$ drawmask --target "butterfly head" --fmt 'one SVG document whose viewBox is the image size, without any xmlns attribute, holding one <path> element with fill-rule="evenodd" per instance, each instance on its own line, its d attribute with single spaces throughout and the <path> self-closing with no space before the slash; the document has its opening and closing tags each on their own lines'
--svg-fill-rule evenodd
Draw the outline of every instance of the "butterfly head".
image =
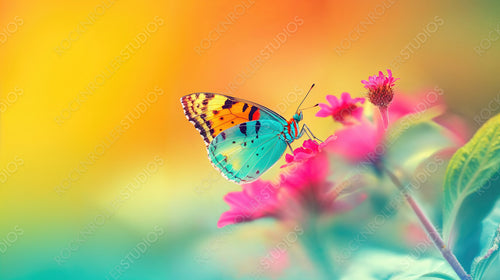
<svg viewBox="0 0 500 280">
<path fill-rule="evenodd" d="M 299 121 L 303 120 L 303 115 L 302 111 L 296 111 L 298 112 L 293 115 L 293 119 L 297 122 L 301 122 Z"/>
</svg>

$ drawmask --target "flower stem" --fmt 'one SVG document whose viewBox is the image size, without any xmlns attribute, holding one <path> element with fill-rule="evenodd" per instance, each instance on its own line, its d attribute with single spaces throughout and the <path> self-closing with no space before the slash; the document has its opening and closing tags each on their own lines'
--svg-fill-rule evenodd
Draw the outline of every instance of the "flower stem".
<svg viewBox="0 0 500 280">
<path fill-rule="evenodd" d="M 471 280 L 472 278 L 466 272 L 455 256 L 449 248 L 447 248 L 444 242 L 434 226 L 429 219 L 423 212 L 421 208 L 418 204 L 408 192 L 396 175 L 394 174 L 384 166 L 382 165 L 383 170 L 385 171 L 391 180 L 396 186 L 404 195 L 406 199 L 424 227 L 426 231 L 429 235 L 435 245 L 442 255 L 451 266 L 460 278 L 462 280 Z"/>
<path fill-rule="evenodd" d="M 389 123 L 389 118 L 388 107 L 386 106 L 378 106 L 378 107 L 381 117 L 383 124 L 384 130 L 387 130 Z"/>
</svg>

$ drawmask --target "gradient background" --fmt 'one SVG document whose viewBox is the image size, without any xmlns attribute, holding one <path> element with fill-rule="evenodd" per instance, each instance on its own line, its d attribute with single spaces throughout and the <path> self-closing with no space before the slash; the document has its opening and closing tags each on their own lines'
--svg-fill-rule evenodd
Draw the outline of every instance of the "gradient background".
<svg viewBox="0 0 500 280">
<path fill-rule="evenodd" d="M 360 80 L 390 67 L 399 78 L 399 91 L 414 93 L 437 86 L 443 89 L 451 111 L 468 119 L 473 131 L 479 126 L 472 119 L 499 94 L 500 41 L 491 40 L 489 48 L 480 56 L 474 50 L 500 23 L 500 6 L 497 1 L 351 1 L 167 1 L 0 1 L 0 80 L 0 102 L 10 104 L 2 109 L 0 128 L 0 173 L 10 166 L 9 177 L 0 184 L 0 250 L 8 235 L 11 241 L 0 253 L 0 279 L 114 279 L 113 269 L 150 232 L 161 229 L 161 235 L 140 258 L 119 274 L 122 279 L 215 279 L 241 277 L 253 269 L 251 259 L 263 256 L 272 241 L 265 237 L 276 226 L 272 221 L 261 221 L 224 230 L 216 227 L 218 216 L 228 208 L 222 198 L 225 192 L 239 190 L 238 186 L 220 178 L 207 159 L 204 145 L 197 132 L 184 116 L 178 98 L 189 93 L 203 91 L 228 93 L 266 105 L 289 118 L 298 104 L 296 100 L 313 82 L 317 84 L 306 104 L 323 103 L 325 94 L 338 94 L 345 90 L 360 97 L 365 93 Z M 60 195 L 54 190 L 151 90 L 156 88 L 164 92 L 121 137 Z M 165 21 L 131 57 L 60 125 L 55 120 L 77 95 L 157 16 Z M 113 201 L 155 157 L 164 163 L 138 190 L 129 194 L 118 210 L 93 230 L 79 246 L 70 245 Z M 228 92 L 228 86 L 296 16 L 304 22 L 236 91 Z M 445 21 L 397 70 L 390 65 L 395 58 L 436 15 Z M 383 3 L 390 5 L 341 56 L 334 50 L 370 12 Z M 252 3 L 201 55 L 194 50 L 241 3 Z M 332 133 L 331 122 L 315 118 L 312 110 L 305 113 L 305 121 L 321 139 Z M 62 53 L 56 49 L 97 8 L 100 14 Z M 307 264 L 293 268 L 307 274 Z M 10 93 L 17 90 L 23 93 L 15 98 Z M 278 170 L 272 170 L 264 178 L 271 178 Z M 62 255 L 68 257 L 58 263 L 55 258 Z M 69 258 L 66 248 L 73 247 Z"/>
</svg>

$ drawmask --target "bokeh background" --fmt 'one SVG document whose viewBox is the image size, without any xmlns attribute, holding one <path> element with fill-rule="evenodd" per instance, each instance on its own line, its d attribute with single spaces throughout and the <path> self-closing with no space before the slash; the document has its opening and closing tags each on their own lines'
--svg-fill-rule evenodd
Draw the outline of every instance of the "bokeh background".
<svg viewBox="0 0 500 280">
<path fill-rule="evenodd" d="M 228 279 L 247 276 L 257 267 L 258 261 L 281 237 L 273 233 L 278 226 L 271 220 L 218 230 L 216 223 L 221 213 L 228 209 L 222 198 L 226 192 L 240 190 L 237 185 L 226 181 L 214 171 L 206 157 L 205 147 L 196 130 L 184 117 L 179 98 L 186 94 L 203 91 L 231 94 L 263 104 L 289 118 L 311 84 L 317 84 L 306 104 L 323 103 L 325 94 L 339 94 L 346 91 L 361 97 L 365 92 L 359 81 L 389 67 L 398 78 L 398 90 L 410 94 L 438 86 L 444 90 L 444 98 L 451 111 L 467 120 L 473 132 L 482 123 L 481 110 L 487 108 L 488 114 L 499 112 L 500 34 L 500 5 L 498 1 L 268 1 L 252 0 L 230 1 L 142 1 L 126 0 L 57 1 L 0 1 L 0 233 L 0 279 Z M 305 112 L 305 121 L 321 139 L 333 132 L 332 122 L 314 118 L 314 109 Z M 311 268 L 299 259 L 291 260 L 293 272 L 270 272 L 271 277 L 306 276 Z M 278 171 L 273 169 L 264 178 L 272 178 Z"/>
</svg>

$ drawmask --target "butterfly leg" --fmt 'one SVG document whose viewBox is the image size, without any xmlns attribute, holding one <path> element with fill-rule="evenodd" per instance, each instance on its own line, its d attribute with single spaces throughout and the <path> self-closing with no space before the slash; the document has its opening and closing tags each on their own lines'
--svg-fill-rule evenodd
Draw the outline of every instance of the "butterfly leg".
<svg viewBox="0 0 500 280">
<path fill-rule="evenodd" d="M 323 141 L 315 136 L 311 131 L 309 127 L 305 124 L 302 126 L 302 128 L 300 133 L 301 137 L 304 132 L 305 132 L 310 139 L 314 139 L 320 141 L 318 142 L 323 142 Z"/>
<path fill-rule="evenodd" d="M 294 153 L 292 148 L 290 144 L 291 143 L 287 143 L 288 146 L 293 156 Z"/>
</svg>

